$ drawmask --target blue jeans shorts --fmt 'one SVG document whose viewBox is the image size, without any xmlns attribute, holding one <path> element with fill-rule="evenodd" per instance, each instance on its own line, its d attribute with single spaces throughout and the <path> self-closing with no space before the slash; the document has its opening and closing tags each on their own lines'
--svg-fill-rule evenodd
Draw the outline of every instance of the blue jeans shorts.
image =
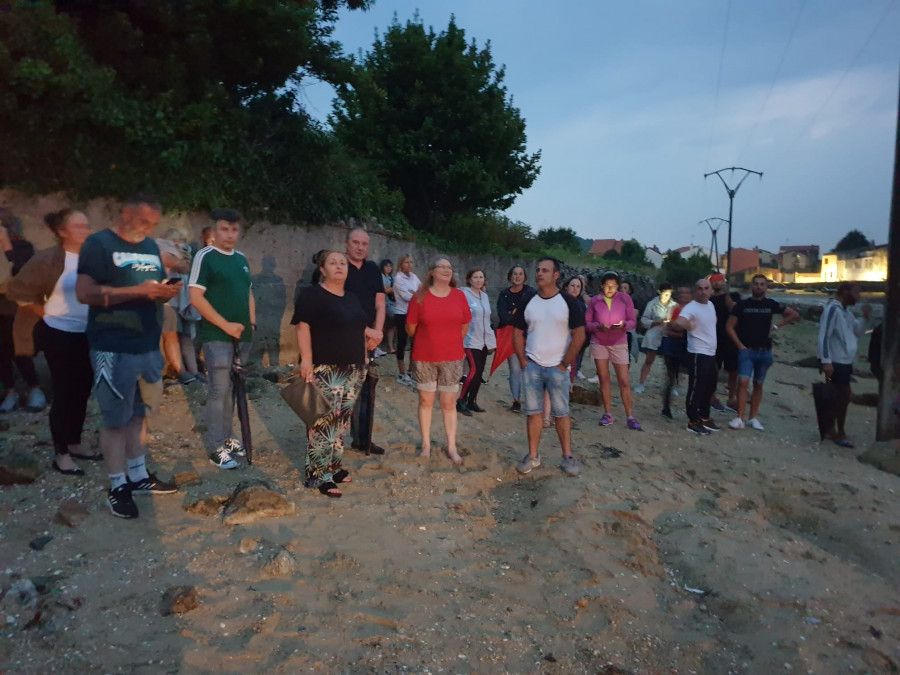
<svg viewBox="0 0 900 675">
<path fill-rule="evenodd" d="M 523 372 L 523 414 L 528 415 L 543 414 L 544 398 L 544 391 L 549 392 L 551 405 L 551 416 L 555 418 L 569 416 L 569 402 L 570 378 L 568 370 L 561 370 L 557 367 L 544 367 L 534 362 L 529 360 Z"/>
<path fill-rule="evenodd" d="M 162 379 L 163 357 L 159 350 L 141 354 L 116 353 L 91 350 L 91 358 L 94 371 L 94 393 L 101 411 L 103 428 L 117 428 L 125 426 L 134 418 L 140 418 L 153 415 L 158 411 L 162 396 Z"/>
<path fill-rule="evenodd" d="M 772 350 L 766 349 L 743 349 L 738 351 L 737 362 L 737 370 L 740 378 L 744 379 L 748 379 L 752 378 L 754 382 L 764 383 L 767 371 L 774 361 Z"/>
</svg>

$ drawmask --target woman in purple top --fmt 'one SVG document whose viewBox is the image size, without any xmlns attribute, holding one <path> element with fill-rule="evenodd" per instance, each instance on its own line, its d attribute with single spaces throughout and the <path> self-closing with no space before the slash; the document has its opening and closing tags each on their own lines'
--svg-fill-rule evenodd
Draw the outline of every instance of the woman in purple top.
<svg viewBox="0 0 900 675">
<path fill-rule="evenodd" d="M 610 412 L 611 391 L 609 365 L 611 361 L 615 373 L 626 415 L 627 428 L 634 430 L 641 430 L 641 425 L 632 415 L 632 398 L 629 380 L 629 356 L 627 340 L 627 331 L 635 329 L 636 323 L 635 309 L 630 296 L 619 291 L 619 277 L 614 273 L 607 273 L 602 280 L 602 292 L 592 298 L 586 313 L 586 327 L 591 343 L 591 355 L 595 362 L 600 382 L 602 399 L 605 412 L 600 421 L 600 426 L 608 426 L 614 422 Z"/>
</svg>

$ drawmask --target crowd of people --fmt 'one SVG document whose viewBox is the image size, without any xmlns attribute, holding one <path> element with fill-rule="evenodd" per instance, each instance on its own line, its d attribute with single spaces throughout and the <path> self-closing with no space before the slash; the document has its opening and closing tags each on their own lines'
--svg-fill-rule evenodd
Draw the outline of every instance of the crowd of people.
<svg viewBox="0 0 900 675">
<path fill-rule="evenodd" d="M 299 378 L 314 386 L 327 410 L 308 426 L 304 485 L 335 499 L 353 478 L 343 464 L 344 438 L 349 432 L 352 448 L 369 456 L 386 452 L 373 438 L 379 356 L 395 355 L 399 383 L 417 388 L 422 458 L 431 456 L 433 410 L 437 401 L 446 435 L 445 454 L 457 466 L 464 462 L 456 441 L 460 418 L 486 412 L 477 400 L 491 353 L 494 369 L 506 362 L 512 413 L 524 413 L 528 451 L 515 468 L 524 475 L 541 466 L 539 443 L 543 429 L 554 426 L 562 451 L 560 467 L 567 476 L 578 476 L 582 465 L 572 451 L 569 397 L 588 349 L 596 368 L 602 406 L 599 427 L 613 426 L 612 373 L 616 381 L 627 430 L 643 431 L 633 411 L 633 395 L 642 395 L 658 356 L 664 365 L 660 415 L 670 420 L 681 372 L 687 373 L 686 430 L 706 436 L 721 430 L 710 412 L 732 411 L 731 429 L 765 430 L 759 416 L 767 370 L 772 364 L 772 333 L 798 320 L 797 312 L 767 296 L 767 278 L 755 275 L 747 298 L 731 292 L 720 273 L 696 281 L 692 288 L 660 284 L 657 296 L 638 314 L 628 284 L 612 271 L 602 276 L 600 292 L 590 297 L 583 275 L 561 280 L 560 262 L 549 256 L 537 260 L 532 288 L 524 265 L 512 266 L 493 312 L 485 269 L 456 270 L 448 257 L 435 258 L 420 281 L 412 257 L 369 261 L 370 236 L 362 227 L 348 230 L 343 249 L 318 252 L 312 282 L 297 294 L 291 323 L 297 328 Z M 5 214 L 1 230 L 0 377 L 6 393 L 0 411 L 40 410 L 46 405 L 31 358 L 42 350 L 49 366 L 53 394 L 49 420 L 54 450 L 52 469 L 68 476 L 84 475 L 78 461 L 104 461 L 109 478 L 108 505 L 114 516 L 134 519 L 139 513 L 133 495 L 174 493 L 178 488 L 148 472 L 146 458 L 147 419 L 156 415 L 167 361 L 183 384 L 207 384 L 204 442 L 209 460 L 221 470 L 236 469 L 247 452 L 233 431 L 232 363 L 248 361 L 257 321 L 249 260 L 237 250 L 243 217 L 233 209 L 214 210 L 201 247 L 194 252 L 174 230 L 158 241 L 152 238 L 163 208 L 153 196 L 140 194 L 124 203 L 115 225 L 92 234 L 85 213 L 67 208 L 44 218 L 59 244 L 38 253 L 22 237 L 21 224 Z M 853 361 L 869 310 L 860 321 L 849 310 L 860 299 L 858 286 L 843 283 L 822 316 L 818 348 L 823 371 L 841 392 L 832 440 L 852 448 L 844 429 Z M 93 392 L 101 412 L 100 453 L 82 450 L 82 436 L 88 400 Z M 630 367 L 639 346 L 645 357 L 632 390 Z M 724 367 L 728 380 L 726 404 L 716 398 L 719 373 Z M 17 369 L 27 390 L 16 390 L 13 367 Z M 195 336 L 205 365 L 205 375 L 198 369 Z"/>
</svg>

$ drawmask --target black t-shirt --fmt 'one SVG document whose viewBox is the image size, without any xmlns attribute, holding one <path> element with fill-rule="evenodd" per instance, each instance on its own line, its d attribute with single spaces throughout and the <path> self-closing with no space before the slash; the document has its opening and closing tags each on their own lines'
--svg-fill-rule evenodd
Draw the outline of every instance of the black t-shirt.
<svg viewBox="0 0 900 675">
<path fill-rule="evenodd" d="M 339 366 L 360 365 L 364 363 L 366 354 L 365 343 L 366 315 L 355 293 L 345 291 L 343 296 L 334 295 L 319 285 L 305 287 L 296 300 L 292 324 L 303 322 L 310 325 L 313 363 L 317 365 L 334 365 Z"/>
<path fill-rule="evenodd" d="M 773 314 L 783 314 L 786 306 L 770 298 L 755 300 L 751 297 L 739 301 L 732 310 L 732 315 L 738 318 L 736 332 L 740 340 L 749 349 L 771 349 L 770 331 Z"/>
<path fill-rule="evenodd" d="M 380 270 L 375 262 L 366 260 L 359 269 L 352 262 L 348 262 L 348 274 L 345 285 L 345 289 L 356 294 L 367 316 L 367 325 L 373 328 L 376 315 L 375 303 L 377 294 L 384 294 L 384 287 Z"/>
<path fill-rule="evenodd" d="M 716 331 L 719 342 L 725 339 L 730 341 L 727 336 L 726 329 L 727 320 L 730 315 L 726 302 L 726 294 L 714 295 L 710 298 L 710 302 L 714 307 L 716 312 L 717 322 Z M 740 301 L 740 295 L 736 292 L 727 293 L 735 303 Z"/>
</svg>

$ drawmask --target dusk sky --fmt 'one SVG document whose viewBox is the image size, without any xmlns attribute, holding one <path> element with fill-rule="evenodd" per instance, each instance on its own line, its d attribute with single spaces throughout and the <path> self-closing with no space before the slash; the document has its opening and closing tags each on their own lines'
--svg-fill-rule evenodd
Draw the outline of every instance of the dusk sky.
<svg viewBox="0 0 900 675">
<path fill-rule="evenodd" d="M 900 75 L 900 0 L 617 0 L 579 0 L 557 4 L 534 0 L 377 0 L 370 12 L 343 12 L 334 35 L 351 55 L 371 47 L 376 29 L 382 33 L 396 16 L 402 25 L 417 12 L 426 26 L 442 32 L 453 13 L 459 26 L 482 47 L 489 40 L 495 63 L 506 66 L 506 89 L 526 120 L 529 152 L 542 150 L 540 176 L 506 213 L 532 227 L 569 227 L 587 238 L 632 238 L 664 250 L 692 243 L 709 246 L 711 233 L 701 219 L 728 216 L 728 197 L 720 180 L 702 174 L 737 165 L 765 173 L 763 179 L 748 177 L 735 198 L 733 245 L 777 250 L 782 245 L 819 244 L 825 252 L 853 227 L 880 243 L 887 243 Z M 305 85 L 302 99 L 313 115 L 324 121 L 331 109 L 332 92 L 326 84 Z M 719 232 L 719 248 L 725 252 L 726 227 Z"/>
</svg>

